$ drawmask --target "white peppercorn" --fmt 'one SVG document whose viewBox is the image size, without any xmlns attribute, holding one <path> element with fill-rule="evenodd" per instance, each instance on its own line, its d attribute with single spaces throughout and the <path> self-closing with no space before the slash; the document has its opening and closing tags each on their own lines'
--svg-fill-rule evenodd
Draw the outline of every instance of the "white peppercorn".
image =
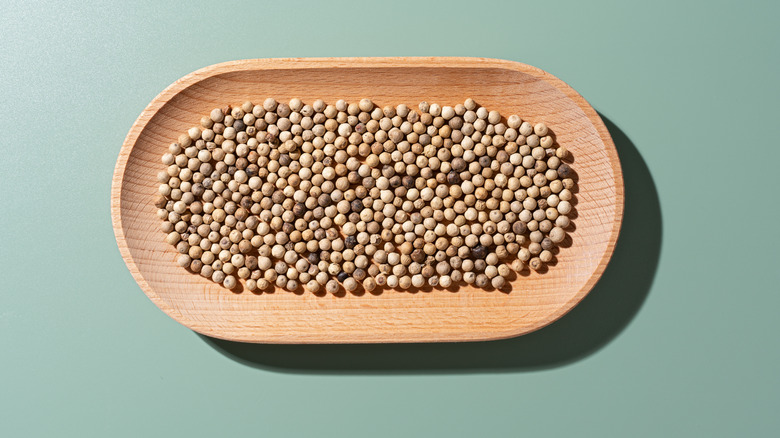
<svg viewBox="0 0 780 438">
<path fill-rule="evenodd" d="M 479 106 L 471 99 L 454 106 L 419 103 L 420 114 L 403 105 L 376 108 L 369 98 L 352 104 L 340 99 L 332 106 L 319 99 L 310 106 L 295 97 L 286 105 L 268 97 L 261 106 L 246 102 L 240 106 L 216 109 L 172 143 L 161 159 L 167 169 L 156 174 L 161 197 L 155 204 L 167 241 L 180 252 L 177 263 L 231 289 L 244 279 L 249 290 L 269 288 L 271 282 L 290 291 L 302 284 L 313 293 L 322 288 L 337 294 L 341 283 L 350 293 L 362 285 L 367 292 L 386 286 L 393 288 L 449 287 L 462 281 L 481 287 L 503 288 L 510 267 L 498 261 L 516 256 L 517 268 L 529 263 L 536 271 L 551 260 L 553 245 L 564 241 L 570 218 L 574 173 L 564 161 L 569 155 L 565 147 L 556 147 L 545 123 L 531 124 L 512 114 L 501 124 L 501 114 Z"/>
</svg>

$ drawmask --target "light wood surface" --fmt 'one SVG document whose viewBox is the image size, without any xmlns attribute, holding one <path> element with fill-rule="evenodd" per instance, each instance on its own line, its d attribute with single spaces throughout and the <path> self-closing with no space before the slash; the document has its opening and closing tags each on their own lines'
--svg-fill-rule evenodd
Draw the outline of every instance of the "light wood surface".
<svg viewBox="0 0 780 438">
<path fill-rule="evenodd" d="M 176 81 L 152 101 L 135 122 L 121 148 L 114 173 L 111 198 L 112 219 L 118 247 L 132 275 L 149 298 L 173 319 L 200 333 L 221 339 L 263 343 L 355 343 L 471 341 L 507 338 L 534 331 L 558 319 L 583 299 L 601 276 L 614 249 L 623 215 L 623 181 L 617 153 L 609 134 L 598 114 L 581 96 L 561 80 L 537 68 L 516 62 L 477 58 L 326 58 L 318 59 L 267 59 L 234 61 L 206 67 Z M 165 243 L 153 203 L 157 192 L 156 174 L 164 168 L 159 159 L 170 143 L 214 108 L 251 100 L 257 103 L 270 96 L 282 101 L 297 97 L 307 102 L 320 98 L 332 103 L 341 98 L 353 101 L 367 96 L 379 105 L 407 103 L 411 108 L 422 100 L 452 106 L 470 97 L 490 110 L 499 110 L 504 117 L 515 113 L 529 121 L 547 123 L 559 144 L 571 150 L 579 180 L 573 230 L 557 256 L 557 263 L 544 273 L 524 273 L 512 281 L 512 292 L 486 291 L 463 284 L 458 290 L 384 291 L 380 294 L 318 296 L 307 292 L 298 294 L 277 290 L 272 293 L 231 292 L 175 265 L 176 250 Z"/>
</svg>

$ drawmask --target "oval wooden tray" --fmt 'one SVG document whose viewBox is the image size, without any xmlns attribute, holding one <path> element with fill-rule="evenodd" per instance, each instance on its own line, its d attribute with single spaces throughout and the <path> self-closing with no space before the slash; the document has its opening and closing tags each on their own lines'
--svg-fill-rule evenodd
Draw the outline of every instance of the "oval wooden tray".
<svg viewBox="0 0 780 438">
<path fill-rule="evenodd" d="M 173 319 L 202 334 L 228 340 L 263 343 L 360 343 L 470 341 L 506 338 L 534 331 L 558 319 L 584 298 L 602 274 L 615 246 L 623 214 L 623 182 L 618 156 L 607 129 L 594 109 L 574 90 L 559 79 L 539 69 L 516 62 L 476 58 L 327 58 L 319 59 L 263 59 L 228 62 L 203 68 L 178 80 L 154 99 L 134 123 L 121 149 L 115 169 L 111 198 L 112 220 L 118 247 L 131 273 L 146 295 Z M 319 296 L 278 291 L 271 293 L 234 293 L 175 265 L 176 250 L 164 242 L 153 202 L 158 189 L 155 175 L 164 168 L 159 159 L 170 143 L 212 109 L 251 100 L 257 103 L 270 96 L 282 101 L 298 97 L 308 103 L 320 97 L 330 103 L 341 98 L 353 101 L 367 96 L 380 106 L 404 103 L 415 107 L 422 100 L 453 106 L 471 96 L 481 105 L 505 115 L 516 114 L 533 122 L 545 122 L 556 136 L 557 142 L 572 151 L 579 179 L 574 229 L 568 247 L 561 248 L 557 263 L 544 274 L 526 273 L 513 280 L 511 293 L 485 291 L 464 285 L 458 291 L 440 290 L 409 292 L 386 290 L 378 295 Z"/>
</svg>

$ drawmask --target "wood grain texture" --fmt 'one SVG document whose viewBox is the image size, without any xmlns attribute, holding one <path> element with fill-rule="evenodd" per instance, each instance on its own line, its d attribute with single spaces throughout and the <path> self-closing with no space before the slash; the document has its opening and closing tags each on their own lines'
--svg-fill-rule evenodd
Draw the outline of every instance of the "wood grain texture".
<svg viewBox="0 0 780 438">
<path fill-rule="evenodd" d="M 263 59 L 228 62 L 203 68 L 178 80 L 155 98 L 136 120 L 122 146 L 115 169 L 111 195 L 112 220 L 118 247 L 131 273 L 146 295 L 173 319 L 202 334 L 228 340 L 264 343 L 356 343 L 472 341 L 507 338 L 527 333 L 554 322 L 582 300 L 600 278 L 614 250 L 622 219 L 624 199 L 622 175 L 617 153 L 608 131 L 594 109 L 574 90 L 559 79 L 539 69 L 516 62 L 477 58 L 325 58 L 321 59 Z M 153 203 L 157 192 L 156 174 L 164 168 L 159 159 L 170 143 L 214 108 L 251 100 L 258 103 L 269 96 L 281 101 L 298 97 L 309 103 L 318 97 L 332 103 L 341 98 L 353 101 L 368 96 L 379 106 L 404 103 L 415 107 L 422 100 L 453 106 L 471 96 L 481 105 L 507 116 L 514 113 L 529 121 L 547 123 L 559 144 L 571 150 L 579 179 L 574 230 L 557 256 L 558 262 L 545 273 L 526 273 L 513 280 L 511 293 L 491 292 L 464 285 L 456 291 L 439 289 L 411 292 L 387 290 L 378 295 L 317 296 L 310 293 L 296 294 L 280 290 L 261 294 L 232 292 L 175 265 L 176 250 L 165 243 Z"/>
</svg>

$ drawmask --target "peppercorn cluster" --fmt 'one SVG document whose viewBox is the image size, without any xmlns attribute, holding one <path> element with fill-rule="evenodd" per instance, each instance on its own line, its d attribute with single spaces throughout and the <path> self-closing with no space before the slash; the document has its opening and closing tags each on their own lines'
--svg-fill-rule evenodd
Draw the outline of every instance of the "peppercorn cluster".
<svg viewBox="0 0 780 438">
<path fill-rule="evenodd" d="M 156 203 L 166 241 L 179 251 L 178 264 L 232 290 L 243 278 L 247 289 L 261 291 L 274 285 L 295 292 L 302 284 L 308 291 L 337 293 L 386 288 L 450 287 L 465 283 L 484 288 L 504 289 L 513 271 L 539 270 L 554 260 L 558 245 L 565 240 L 573 210 L 574 172 L 567 163 L 568 151 L 558 145 L 544 123 L 533 124 L 513 114 L 505 119 L 496 111 L 488 111 L 470 99 L 453 107 L 421 102 L 416 112 L 405 105 L 378 107 L 368 98 L 355 103 L 315 101 L 309 105 L 296 98 L 287 104 L 268 98 L 260 106 L 247 101 L 241 106 L 217 108 L 179 138 L 161 158 L 167 169 L 158 174 L 160 196 Z"/>
</svg>

